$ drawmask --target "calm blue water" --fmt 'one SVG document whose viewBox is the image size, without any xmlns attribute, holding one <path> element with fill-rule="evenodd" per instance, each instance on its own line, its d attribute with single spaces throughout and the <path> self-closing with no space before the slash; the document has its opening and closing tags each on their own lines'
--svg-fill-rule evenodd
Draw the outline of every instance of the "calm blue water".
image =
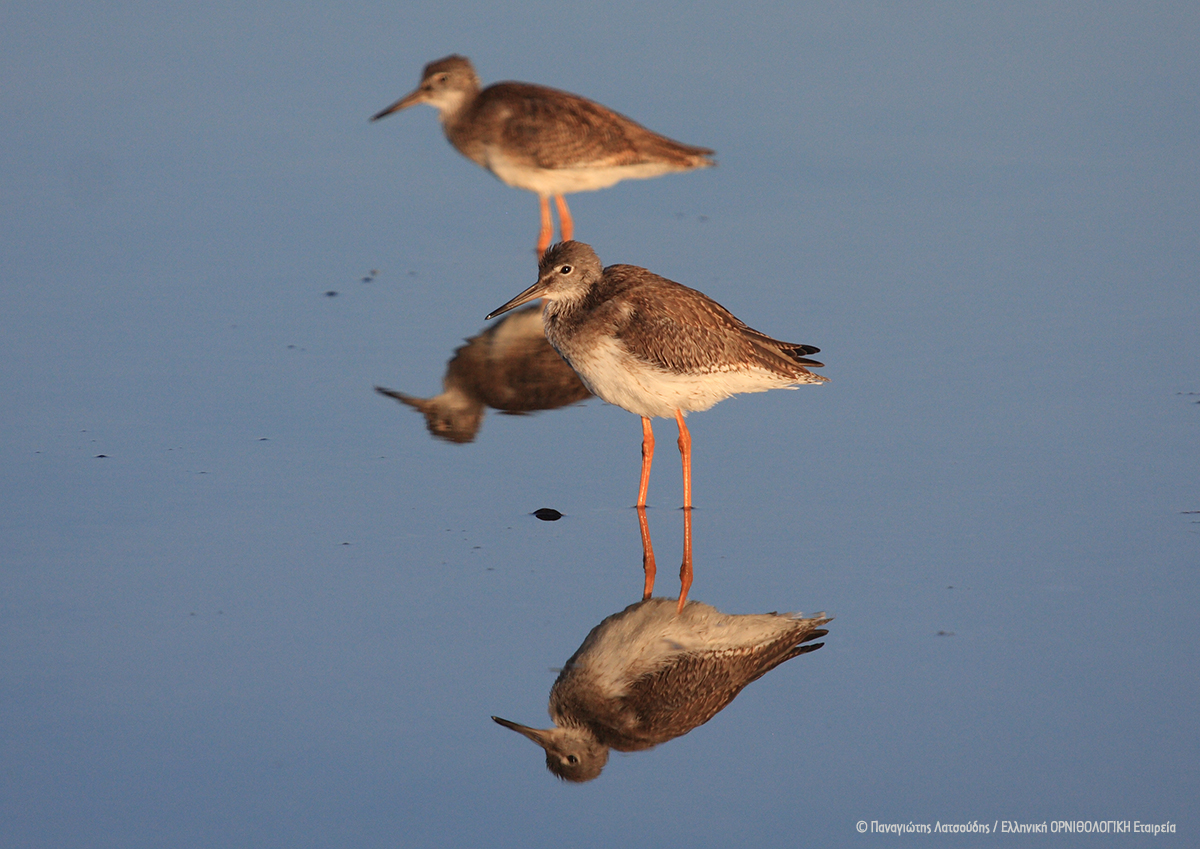
<svg viewBox="0 0 1200 849">
<path fill-rule="evenodd" d="M 313 4 L 19 4 L 5 11 L 0 46 L 0 265 L 6 305 L 0 312 L 0 493 L 0 845 L 11 847 L 837 845 L 895 842 L 855 823 L 1173 822 L 1172 846 L 1196 841 L 1200 516 L 1199 206 L 1200 28 L 1193 3 L 917 6 L 708 4 L 684 12 L 635 4 L 455 7 L 421 2 L 332 8 Z M 490 722 L 493 714 L 538 726 L 557 670 L 596 623 L 641 597 L 641 547 L 635 510 L 640 434 L 637 417 L 594 400 L 524 417 L 488 413 L 470 444 L 431 439 L 420 415 L 372 389 L 436 396 L 453 350 L 485 329 L 484 315 L 535 280 L 536 198 L 503 185 L 450 149 L 427 107 L 368 124 L 367 117 L 415 86 L 423 63 L 454 51 L 470 56 L 484 80 L 526 79 L 586 94 L 680 140 L 717 149 L 720 167 L 571 197 L 578 233 L 607 263 L 632 262 L 705 291 L 763 332 L 821 347 L 829 385 L 736 398 L 693 418 L 695 597 L 731 614 L 791 610 L 834 615 L 825 647 L 770 672 L 703 728 L 647 753 L 616 755 L 596 782 L 560 785 L 530 743 Z M 684 526 L 673 423 L 660 421 L 649 520 L 659 564 L 658 593 L 674 594 Z M 978 835 L 939 835 L 905 844 L 981 845 Z M 1142 844 L 1139 836 L 1088 835 L 1088 845 Z M 1071 838 L 1003 836 L 1004 845 L 1047 845 Z M 565 514 L 557 523 L 532 517 L 543 506 Z"/>
</svg>

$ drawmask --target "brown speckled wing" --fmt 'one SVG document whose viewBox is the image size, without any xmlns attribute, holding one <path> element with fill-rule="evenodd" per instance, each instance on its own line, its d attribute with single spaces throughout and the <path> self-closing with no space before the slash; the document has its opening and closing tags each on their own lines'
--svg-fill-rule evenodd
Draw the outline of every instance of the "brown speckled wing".
<svg viewBox="0 0 1200 849">
<path fill-rule="evenodd" d="M 682 161 L 709 153 L 706 149 L 682 145 L 655 134 L 628 118 L 582 97 L 550 88 L 521 83 L 500 83 L 487 88 L 475 103 L 472 122 L 488 128 L 489 135 L 513 157 L 519 150 L 529 166 L 547 169 L 571 167 L 607 167 L 635 164 L 648 158 L 677 158 Z"/>
<path fill-rule="evenodd" d="M 818 349 L 808 346 L 782 342 L 749 327 L 712 299 L 697 291 L 633 266 L 612 266 L 606 270 L 606 282 L 623 291 L 624 307 L 620 315 L 612 315 L 613 333 L 636 357 L 666 370 L 682 373 L 710 373 L 720 371 L 730 363 L 754 364 L 784 374 L 804 373 L 806 365 L 816 367 L 821 363 L 799 357 L 798 353 L 815 353 Z"/>
<path fill-rule="evenodd" d="M 644 675 L 634 683 L 626 701 L 637 710 L 639 728 L 644 738 L 662 742 L 681 735 L 705 723 L 732 701 L 744 687 L 791 658 L 819 649 L 824 644 L 810 642 L 829 633 L 823 629 L 807 630 L 802 629 L 766 646 L 687 654 L 661 670 Z"/>
</svg>

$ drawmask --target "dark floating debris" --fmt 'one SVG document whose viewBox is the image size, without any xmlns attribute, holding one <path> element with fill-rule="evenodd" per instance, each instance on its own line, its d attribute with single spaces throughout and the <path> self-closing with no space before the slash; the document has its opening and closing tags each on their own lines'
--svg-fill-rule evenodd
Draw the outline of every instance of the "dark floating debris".
<svg viewBox="0 0 1200 849">
<path fill-rule="evenodd" d="M 327 297 L 335 297 L 339 295 L 338 291 L 334 290 L 328 290 L 323 294 Z"/>
<path fill-rule="evenodd" d="M 545 521 L 557 521 L 564 515 L 557 510 L 552 508 L 541 508 L 533 512 L 534 516 L 540 520 Z"/>
<path fill-rule="evenodd" d="M 939 630 L 937 632 L 937 636 L 942 636 L 951 637 L 956 635 L 954 631 Z"/>
<path fill-rule="evenodd" d="M 94 458 L 108 458 L 109 456 L 110 455 L 102 454 L 97 454 L 99 455 L 94 455 Z"/>
</svg>

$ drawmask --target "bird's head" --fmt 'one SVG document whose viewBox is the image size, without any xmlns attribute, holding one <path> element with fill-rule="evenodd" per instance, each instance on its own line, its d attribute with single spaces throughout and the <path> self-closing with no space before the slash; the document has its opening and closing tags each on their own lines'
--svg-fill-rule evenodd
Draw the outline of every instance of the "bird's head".
<svg viewBox="0 0 1200 849">
<path fill-rule="evenodd" d="M 574 782 L 584 782 L 597 778 L 607 762 L 609 749 L 598 741 L 584 728 L 564 728 L 536 729 L 493 716 L 494 722 L 519 733 L 534 742 L 545 750 L 547 768 L 559 778 Z"/>
<path fill-rule="evenodd" d="M 426 103 L 434 107 L 444 116 L 458 112 L 465 102 L 478 92 L 480 85 L 479 79 L 469 60 L 463 56 L 454 55 L 426 64 L 421 81 L 417 88 L 399 100 L 372 116 L 373 122 L 393 113 L 417 104 Z"/>
<path fill-rule="evenodd" d="M 585 297 L 591 287 L 602 277 L 603 269 L 599 258 L 591 246 L 581 242 L 567 241 L 551 246 L 542 257 L 539 263 L 539 276 L 537 282 L 508 302 L 491 313 L 485 318 L 490 319 L 538 298 L 543 298 L 549 301 L 576 301 Z"/>
<path fill-rule="evenodd" d="M 411 396 L 398 391 L 378 386 L 374 387 L 378 393 L 394 399 L 421 412 L 424 416 L 429 433 L 435 437 L 459 444 L 472 442 L 481 428 L 486 406 L 479 397 L 465 390 L 463 386 L 448 382 L 445 390 L 439 395 L 427 399 Z"/>
</svg>

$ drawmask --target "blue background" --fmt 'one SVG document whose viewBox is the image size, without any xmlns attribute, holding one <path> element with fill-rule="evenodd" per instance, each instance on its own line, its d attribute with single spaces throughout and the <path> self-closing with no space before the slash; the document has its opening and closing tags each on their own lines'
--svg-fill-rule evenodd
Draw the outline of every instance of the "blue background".
<svg viewBox="0 0 1200 849">
<path fill-rule="evenodd" d="M 1086 819 L 1177 823 L 1179 845 L 1198 834 L 1197 605 L 1200 600 L 1200 286 L 1200 9 L 1190 3 L 783 3 L 450 5 L 417 3 L 9 3 L 0 14 L 0 479 L 0 844 L 7 847 L 857 845 L 897 839 L 857 833 L 855 823 Z M 469 446 L 431 440 L 419 415 L 371 391 L 376 384 L 433 396 L 450 352 L 535 276 L 536 198 L 503 185 L 449 148 L 428 107 L 368 123 L 369 116 L 415 86 L 424 63 L 454 51 L 470 56 L 484 81 L 532 81 L 584 94 L 681 141 L 716 148 L 720 167 L 571 196 L 578 234 L 608 263 L 633 263 L 705 291 L 764 333 L 821 347 L 829 385 L 736 398 L 693 418 L 696 598 L 731 613 L 823 609 L 835 617 L 824 648 L 771 672 L 705 727 L 648 753 L 614 757 L 600 779 L 582 787 L 559 784 L 533 746 L 487 717 L 541 725 L 554 673 L 598 621 L 640 597 L 641 577 L 635 498 L 640 436 L 637 417 L 595 401 L 528 417 L 490 416 Z M 661 422 L 650 512 L 663 594 L 671 594 L 683 529 L 673 423 Z M 556 524 L 529 515 L 542 506 L 567 514 Z M 979 837 L 939 836 L 937 845 L 978 845 Z M 1062 841 L 1004 836 L 1005 846 Z M 1141 840 L 1090 836 L 1089 846 Z"/>
</svg>

